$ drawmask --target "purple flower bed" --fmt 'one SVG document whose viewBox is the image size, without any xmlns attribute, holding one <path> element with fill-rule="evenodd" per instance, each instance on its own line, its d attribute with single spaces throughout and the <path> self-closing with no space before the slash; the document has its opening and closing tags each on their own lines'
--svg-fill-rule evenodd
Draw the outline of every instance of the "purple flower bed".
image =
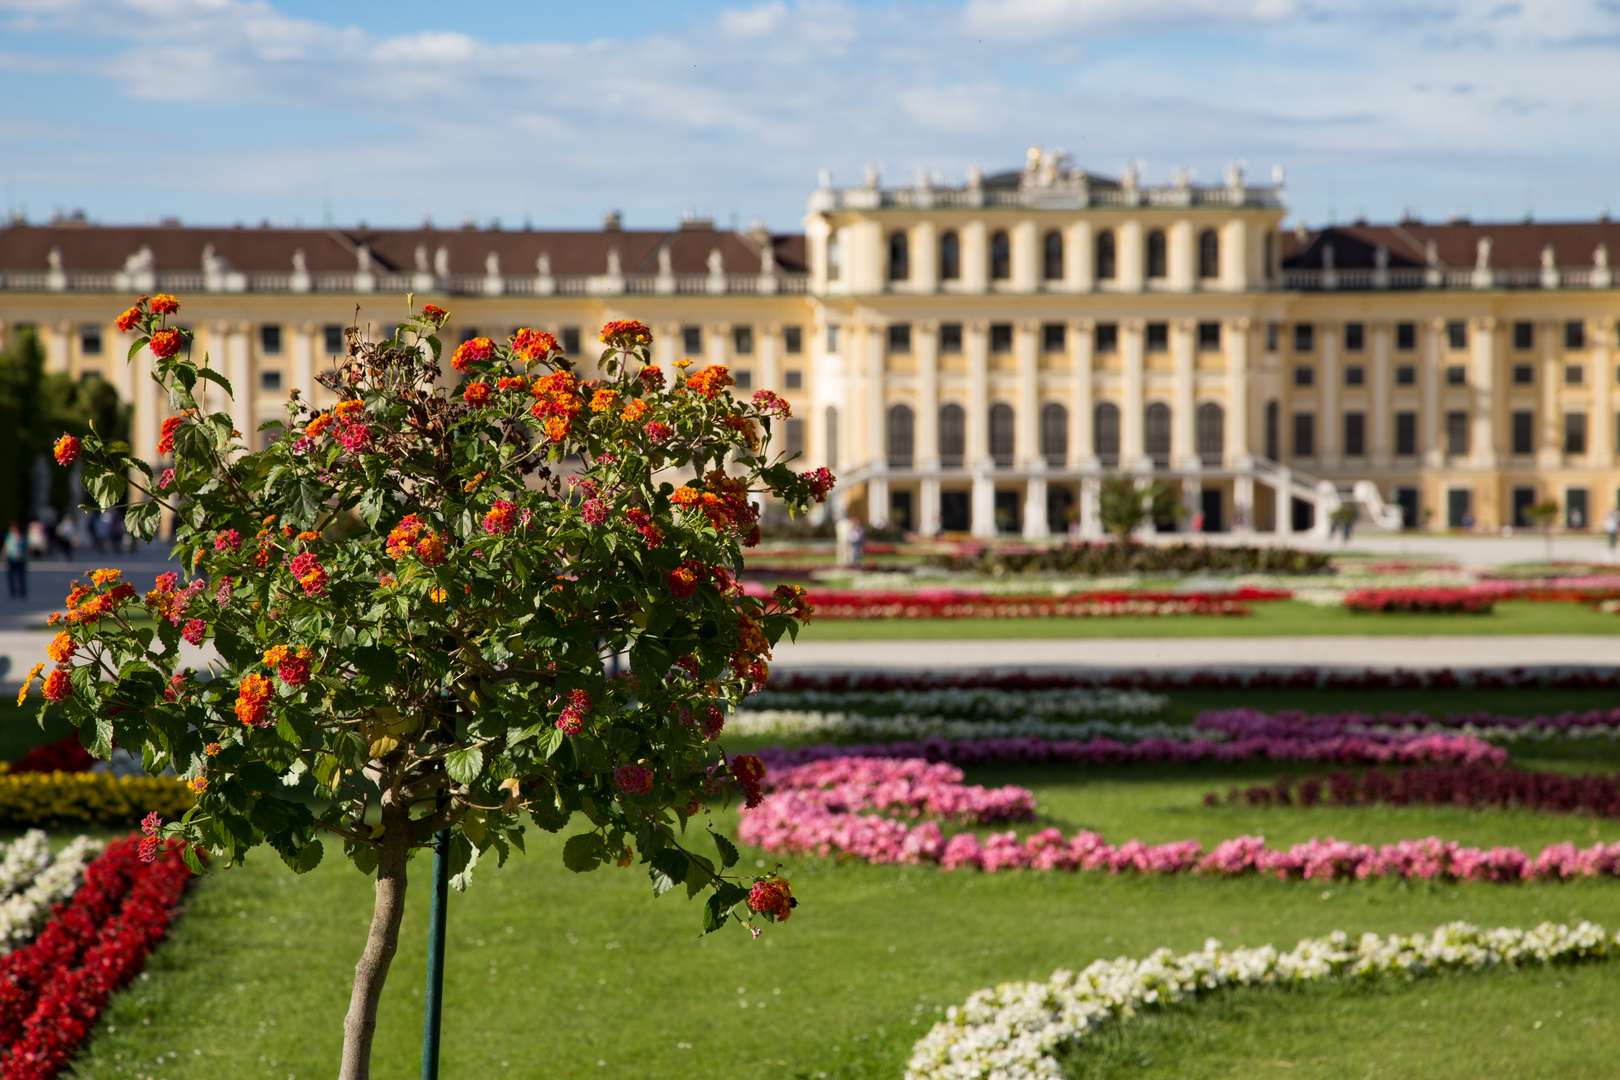
<svg viewBox="0 0 1620 1080">
<path fill-rule="evenodd" d="M 778 674 L 771 679 L 771 688 L 782 690 L 930 690 L 956 688 L 1021 689 L 1105 688 L 1167 690 L 1190 689 L 1516 689 L 1539 688 L 1569 690 L 1592 689 L 1620 689 L 1620 667 L 1529 667 L 1508 669 L 1362 670 L 1303 668 L 1238 670 L 1152 670 L 1054 673 L 985 671 L 960 673 L 807 672 Z"/>
<path fill-rule="evenodd" d="M 1296 709 L 1269 714 L 1250 708 L 1202 711 L 1194 721 L 1194 728 L 1221 733 L 1233 739 L 1256 737 L 1291 738 L 1322 738 L 1363 733 L 1375 728 L 1491 728 L 1565 735 L 1573 732 L 1620 728 L 1620 708 L 1590 710 L 1582 712 L 1567 711 L 1553 715 L 1541 714 L 1529 717 L 1494 714 L 1487 711 L 1445 714 L 1437 717 L 1419 711 L 1370 713 L 1354 712 L 1310 714 Z"/>
<path fill-rule="evenodd" d="M 1517 808 L 1550 813 L 1583 813 L 1602 818 L 1620 818 L 1620 782 L 1608 775 L 1570 775 L 1548 772 L 1528 772 L 1507 767 L 1418 767 L 1393 773 L 1374 770 L 1358 773 L 1342 769 L 1325 779 L 1311 775 L 1299 780 L 1283 775 L 1273 784 L 1229 789 L 1226 802 L 1254 807 L 1285 806 L 1363 806 L 1381 803 L 1398 806 L 1451 806 L 1467 808 Z M 1213 792 L 1205 797 L 1205 805 L 1219 805 L 1219 799 Z"/>
</svg>

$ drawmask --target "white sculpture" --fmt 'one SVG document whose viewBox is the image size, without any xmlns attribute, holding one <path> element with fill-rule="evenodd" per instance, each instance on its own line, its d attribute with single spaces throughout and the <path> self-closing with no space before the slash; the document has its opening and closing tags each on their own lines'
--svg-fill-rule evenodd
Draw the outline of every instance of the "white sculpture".
<svg viewBox="0 0 1620 1080">
<path fill-rule="evenodd" d="M 428 252 L 425 245 L 420 244 L 415 248 L 414 257 L 414 262 L 417 273 L 422 274 L 427 274 L 430 270 L 430 264 Z"/>
<path fill-rule="evenodd" d="M 1490 237 L 1481 237 L 1476 243 L 1476 262 L 1475 267 L 1476 271 L 1484 271 L 1490 268 L 1492 241 Z"/>
<path fill-rule="evenodd" d="M 718 248 L 712 248 L 707 260 L 708 271 L 712 275 L 724 274 L 723 257 Z"/>
<path fill-rule="evenodd" d="M 448 278 L 450 274 L 449 252 L 447 247 L 441 246 L 435 252 L 433 267 L 435 275 L 442 279 Z"/>
<path fill-rule="evenodd" d="M 485 263 L 485 272 L 487 277 L 496 277 L 500 276 L 500 272 L 499 257 L 497 252 L 492 251 L 486 256 Z"/>
<path fill-rule="evenodd" d="M 607 272 L 610 277 L 622 277 L 620 255 L 617 247 L 608 249 L 607 258 Z"/>
</svg>

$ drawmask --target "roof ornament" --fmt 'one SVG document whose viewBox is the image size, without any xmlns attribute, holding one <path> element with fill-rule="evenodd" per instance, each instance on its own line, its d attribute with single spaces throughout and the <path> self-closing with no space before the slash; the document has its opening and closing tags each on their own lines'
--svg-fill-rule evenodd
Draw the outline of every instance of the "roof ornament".
<svg viewBox="0 0 1620 1080">
<path fill-rule="evenodd" d="M 1540 283 L 1543 288 L 1557 288 L 1560 284 L 1560 277 L 1557 267 L 1555 250 L 1552 244 L 1548 244 L 1543 247 L 1540 257 Z"/>
<path fill-rule="evenodd" d="M 1279 188 L 1284 187 L 1286 174 L 1284 167 L 1280 164 L 1274 164 L 1272 168 L 1272 180 L 1274 185 Z"/>
<path fill-rule="evenodd" d="M 498 253 L 491 250 L 486 257 L 485 264 L 484 294 L 492 296 L 504 294 L 504 280 L 501 273 Z"/>
<path fill-rule="evenodd" d="M 881 180 L 881 167 L 875 160 L 865 166 L 863 174 L 863 187 L 869 190 L 875 190 L 879 188 Z"/>
<path fill-rule="evenodd" d="M 1431 238 L 1426 242 L 1425 249 L 1426 262 L 1428 266 L 1435 267 L 1440 266 L 1440 261 L 1437 240 Z"/>
<path fill-rule="evenodd" d="M 373 269 L 373 261 L 368 244 L 361 243 L 356 249 L 357 271 L 354 277 L 354 288 L 356 292 L 367 293 L 376 291 L 376 275 Z"/>
<path fill-rule="evenodd" d="M 1173 172 L 1173 185 L 1177 190 L 1184 191 L 1191 186 L 1192 178 L 1191 170 L 1185 166 L 1177 165 Z"/>
<path fill-rule="evenodd" d="M 1374 262 L 1373 283 L 1374 289 L 1388 289 L 1390 276 L 1389 269 L 1389 250 L 1384 244 L 1378 244 L 1374 251 Z"/>
<path fill-rule="evenodd" d="M 619 251 L 617 247 L 611 247 L 607 253 L 607 272 L 610 277 L 622 277 L 622 269 Z"/>
<path fill-rule="evenodd" d="M 122 271 L 114 274 L 114 287 L 120 291 L 150 292 L 156 289 L 156 272 L 154 255 L 149 245 L 143 245 L 140 249 L 126 258 Z"/>
<path fill-rule="evenodd" d="M 426 244 L 418 244 L 414 252 L 414 261 L 415 269 L 418 274 L 428 274 L 430 270 L 430 262 Z"/>
<path fill-rule="evenodd" d="M 669 244 L 665 243 L 658 248 L 657 255 L 658 269 L 655 284 L 655 292 L 666 295 L 676 293 L 676 282 L 673 270 L 672 259 L 672 254 Z"/>
<path fill-rule="evenodd" d="M 439 285 L 433 273 L 427 246 L 423 244 L 417 244 L 413 254 L 414 272 L 412 276 L 412 287 L 415 292 L 431 292 Z"/>
<path fill-rule="evenodd" d="M 1245 171 L 1243 163 L 1239 160 L 1232 160 L 1227 166 L 1225 176 L 1226 188 L 1236 191 L 1241 191 L 1245 186 Z"/>
<path fill-rule="evenodd" d="M 306 254 L 302 248 L 297 248 L 293 253 L 292 258 L 293 272 L 289 281 L 289 287 L 292 292 L 303 293 L 311 291 L 312 285 L 312 279 L 308 269 Z"/>
<path fill-rule="evenodd" d="M 1609 263 L 1609 256 L 1607 246 L 1601 243 L 1595 247 L 1593 254 L 1593 262 L 1594 266 L 1591 276 L 1591 287 L 1596 288 L 1610 288 L 1613 284 L 1613 276 Z"/>
<path fill-rule="evenodd" d="M 727 290 L 728 283 L 724 267 L 723 255 L 717 246 L 711 249 L 707 259 L 708 274 L 707 289 L 710 294 L 724 294 Z"/>
<path fill-rule="evenodd" d="M 64 269 L 63 258 L 59 248 L 53 246 L 48 253 L 47 260 L 49 270 L 47 276 L 47 287 L 52 291 L 65 291 L 67 287 L 67 277 Z"/>
<path fill-rule="evenodd" d="M 1490 288 L 1494 283 L 1494 275 L 1491 269 L 1491 257 L 1492 241 L 1490 237 L 1480 237 L 1476 244 L 1476 255 L 1475 268 L 1473 274 L 1473 284 L 1475 288 Z"/>
<path fill-rule="evenodd" d="M 555 291 L 555 281 L 552 274 L 550 257 L 548 252 L 542 251 L 536 259 L 536 276 L 534 286 L 535 293 L 539 295 L 552 295 Z"/>
</svg>

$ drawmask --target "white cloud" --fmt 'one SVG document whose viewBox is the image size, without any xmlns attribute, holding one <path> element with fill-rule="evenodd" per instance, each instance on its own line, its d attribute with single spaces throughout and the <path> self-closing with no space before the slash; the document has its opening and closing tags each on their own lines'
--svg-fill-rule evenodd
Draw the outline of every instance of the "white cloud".
<svg viewBox="0 0 1620 1080">
<path fill-rule="evenodd" d="M 608 205 L 624 207 L 631 224 L 671 221 L 684 205 L 794 227 L 819 166 L 851 181 L 870 159 L 904 182 L 925 166 L 960 178 L 970 160 L 1015 167 L 1028 144 L 1065 145 L 1087 167 L 1105 173 L 1142 158 L 1155 180 L 1184 163 L 1213 178 L 1232 157 L 1246 157 L 1261 176 L 1275 160 L 1290 164 L 1292 196 L 1310 219 L 1365 209 L 1384 216 L 1411 202 L 1517 216 L 1525 201 L 1583 214 L 1616 197 L 1604 178 L 1620 173 L 1620 149 L 1610 148 L 1620 108 L 1610 93 L 1620 20 L 1613 9 L 1573 0 L 1379 0 L 1356 7 L 1287 0 L 971 0 L 961 7 L 911 0 L 880 9 L 825 0 L 754 2 L 658 35 L 589 42 L 492 41 L 464 32 L 410 28 L 389 34 L 289 17 L 265 0 L 0 0 L 0 76 L 33 92 L 8 102 L 0 147 L 14 189 L 37 208 L 78 199 L 107 219 L 184 209 L 207 217 L 316 216 L 325 189 L 342 217 L 409 222 L 425 213 L 589 223 Z M 140 153 L 121 117 L 157 101 L 176 157 Z M 62 44 L 70 33 L 98 39 L 93 59 Z M 64 122 L 64 96 L 76 88 L 89 101 Z"/>
</svg>

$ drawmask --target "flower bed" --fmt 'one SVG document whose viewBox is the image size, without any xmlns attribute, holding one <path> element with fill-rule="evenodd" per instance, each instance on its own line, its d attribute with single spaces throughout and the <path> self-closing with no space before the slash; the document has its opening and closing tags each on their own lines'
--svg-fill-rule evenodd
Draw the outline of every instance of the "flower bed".
<svg viewBox="0 0 1620 1080">
<path fill-rule="evenodd" d="M 176 854 L 168 851 L 149 864 L 141 859 L 139 838 L 131 837 L 113 842 L 86 870 L 84 883 L 33 943 L 0 958 L 0 1054 L 4 1055 L 3 1076 L 8 1080 L 49 1080 L 64 1067 L 89 1034 L 109 996 L 139 974 L 149 953 L 164 935 L 191 873 Z"/>
<path fill-rule="evenodd" d="M 48 836 L 41 830 L 31 830 L 6 847 L 4 860 L 0 864 L 0 952 L 5 953 L 33 938 L 58 905 L 71 897 L 79 888 L 89 863 L 103 852 L 105 846 L 101 841 L 80 835 L 53 856 Z"/>
<path fill-rule="evenodd" d="M 0 828 L 82 826 L 125 827 L 137 825 L 148 812 L 156 811 L 165 818 L 176 818 L 194 804 L 194 795 L 181 780 L 172 778 L 144 776 L 119 778 L 99 773 L 31 772 L 23 773 L 0 773 Z"/>
<path fill-rule="evenodd" d="M 1347 764 L 1506 764 L 1506 752 L 1470 735 L 1428 735 L 1362 735 L 1321 738 L 1256 737 L 1227 741 L 1150 738 L 1128 745 L 1115 739 L 1053 740 L 1030 737 L 955 740 L 927 739 L 880 744 L 819 744 L 791 749 L 776 747 L 757 752 L 772 772 L 822 760 L 846 757 L 917 758 L 960 765 L 1061 762 L 1082 765 L 1179 764 L 1262 760 L 1324 762 Z"/>
<path fill-rule="evenodd" d="M 1205 710 L 1194 719 L 1193 729 L 1234 739 L 1260 736 L 1321 738 L 1349 734 L 1425 734 L 1452 731 L 1495 741 L 1543 740 L 1571 738 L 1620 738 L 1620 708 L 1520 717 L 1481 711 L 1434 716 L 1421 712 L 1376 714 L 1355 712 L 1309 714 L 1299 710 L 1282 710 L 1271 715 L 1248 707 L 1223 710 Z"/>
<path fill-rule="evenodd" d="M 803 687 L 788 689 L 769 687 L 750 696 L 741 707 L 745 710 L 833 711 L 878 716 L 910 715 L 981 720 L 1074 720 L 1146 716 L 1163 712 L 1170 702 L 1166 696 L 1141 690 L 975 686 L 964 685 L 920 689 L 844 690 Z"/>
<path fill-rule="evenodd" d="M 1032 737 L 1048 740 L 1088 740 L 1104 738 L 1131 744 L 1146 739 L 1190 740 L 1207 736 L 1190 727 L 1163 723 L 1133 723 L 1103 720 L 1068 722 L 1029 717 L 1013 720 L 966 720 L 947 717 L 906 715 L 874 716 L 836 712 L 781 710 L 749 710 L 736 713 L 726 724 L 725 732 L 735 736 L 793 738 L 816 737 L 839 739 L 967 739 Z"/>
<path fill-rule="evenodd" d="M 969 868 L 990 872 L 1018 869 L 1238 876 L 1253 872 L 1309 880 L 1385 878 L 1508 881 L 1620 875 L 1620 842 L 1578 850 L 1568 843 L 1550 846 L 1534 857 L 1516 847 L 1470 848 L 1431 837 L 1375 847 L 1328 838 L 1311 840 L 1284 850 L 1266 848 L 1263 836 L 1242 836 L 1224 842 L 1207 854 L 1195 839 L 1151 846 L 1134 839 L 1116 847 L 1087 829 L 1066 840 L 1058 829 L 1047 828 L 1020 840 L 1012 830 L 983 840 L 968 831 L 947 838 L 934 820 L 910 826 L 893 815 L 980 825 L 1031 819 L 1036 809 L 1032 793 L 1016 785 L 995 789 L 964 785 L 960 769 L 912 760 L 847 758 L 801 766 L 768 777 L 772 790 L 757 807 L 744 810 L 738 837 L 769 852 L 855 857 L 871 863 L 933 863 L 946 870 Z"/>
<path fill-rule="evenodd" d="M 912 692 L 949 689 L 1039 690 L 1073 688 L 1101 688 L 1163 690 L 1290 689 L 1554 689 L 1565 690 L 1620 689 L 1620 666 L 1529 666 L 1520 668 L 1438 669 L 1429 670 L 1381 669 L 1354 670 L 1308 667 L 1237 670 L 1174 669 L 1053 673 L 1005 670 L 898 673 L 860 670 L 843 672 L 784 672 L 773 676 L 769 689 L 789 691 L 814 690 L 837 692 Z"/>
<path fill-rule="evenodd" d="M 1533 772 L 1501 767 L 1463 767 L 1417 767 L 1393 773 L 1371 770 L 1359 774 L 1346 770 L 1335 772 L 1325 780 L 1313 775 L 1298 780 L 1285 776 L 1270 785 L 1257 785 L 1243 790 L 1231 789 L 1225 801 L 1256 807 L 1285 806 L 1365 806 L 1374 804 L 1519 809 L 1558 814 L 1581 813 L 1603 818 L 1620 818 L 1620 784 L 1614 776 Z M 1205 805 L 1217 805 L 1221 800 L 1213 792 L 1205 797 Z"/>
<path fill-rule="evenodd" d="M 1160 1008 L 1195 999 L 1222 988 L 1392 978 L 1408 981 L 1445 972 L 1462 972 L 1502 966 L 1517 970 L 1540 965 L 1612 958 L 1620 942 L 1601 927 L 1584 921 L 1573 927 L 1544 923 L 1534 929 L 1499 928 L 1484 930 L 1463 922 L 1447 923 L 1429 934 L 1382 937 L 1369 933 L 1353 939 L 1343 931 L 1301 941 L 1288 953 L 1273 946 L 1227 950 L 1211 938 L 1202 950 L 1178 957 L 1162 948 L 1144 959 L 1097 960 L 1078 973 L 1058 969 L 1047 982 L 1012 982 L 976 992 L 914 1044 L 905 1080 L 986 1080 L 1017 1077 L 1027 1080 L 1060 1080 L 1065 1074 L 1054 1053 L 1082 1042 L 1106 1024 L 1130 1018 L 1149 1007 Z"/>
<path fill-rule="evenodd" d="M 1347 610 L 1360 612 L 1405 613 L 1449 613 L 1488 614 L 1494 610 L 1495 597 L 1492 593 L 1463 588 L 1398 588 L 1394 589 L 1360 589 L 1347 591 L 1343 598 L 1343 605 Z"/>
<path fill-rule="evenodd" d="M 875 590 L 811 590 L 806 597 L 818 619 L 838 620 L 904 618 L 926 619 L 955 618 L 1097 617 L 1187 615 L 1248 615 L 1252 602 L 1288 598 L 1287 591 L 1246 588 L 1229 591 L 1208 593 L 1142 592 L 1095 592 L 1066 594 L 1006 595 L 950 590 L 881 591 Z"/>
<path fill-rule="evenodd" d="M 72 773 L 88 771 L 96 761 L 84 748 L 75 734 L 49 744 L 33 747 L 14 763 L 10 763 L 8 771 L 12 773 L 37 772 L 65 772 Z"/>
<path fill-rule="evenodd" d="M 1198 544 L 1150 545 L 1102 543 L 1079 543 L 1048 547 L 962 545 L 954 552 L 927 556 L 925 564 L 958 573 L 1101 575 L 1133 573 L 1218 573 L 1241 574 L 1263 573 L 1301 575 L 1327 573 L 1331 554 L 1276 547 L 1236 546 Z"/>
</svg>

